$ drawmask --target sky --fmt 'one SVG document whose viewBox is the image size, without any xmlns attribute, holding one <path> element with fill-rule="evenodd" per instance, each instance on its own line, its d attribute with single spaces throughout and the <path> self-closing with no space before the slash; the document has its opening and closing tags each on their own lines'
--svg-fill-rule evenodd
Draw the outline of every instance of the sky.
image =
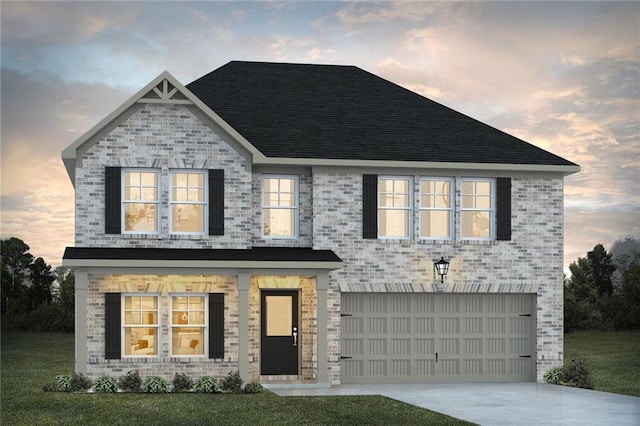
<svg viewBox="0 0 640 426">
<path fill-rule="evenodd" d="M 640 2 L 354 2 L 59 2 L 1 1 L 1 57 L 0 238 L 19 237 L 31 247 L 30 253 L 57 267 L 66 246 L 74 246 L 74 190 L 61 161 L 61 151 L 166 69 L 185 85 L 230 61 L 237 60 L 355 65 L 578 164 L 582 172 L 565 178 L 565 267 L 601 242 L 608 249 L 615 240 L 640 234 Z"/>
</svg>

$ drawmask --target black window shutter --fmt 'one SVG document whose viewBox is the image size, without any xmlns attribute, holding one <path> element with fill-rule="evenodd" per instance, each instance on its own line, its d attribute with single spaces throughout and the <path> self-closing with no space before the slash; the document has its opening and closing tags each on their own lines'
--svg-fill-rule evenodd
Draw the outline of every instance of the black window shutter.
<svg viewBox="0 0 640 426">
<path fill-rule="evenodd" d="M 496 219 L 497 225 L 496 240 L 511 240 L 511 178 L 498 178 L 496 188 L 496 204 L 497 214 Z"/>
<path fill-rule="evenodd" d="M 209 235 L 224 235 L 224 170 L 215 170 L 209 170 Z"/>
<path fill-rule="evenodd" d="M 224 358 L 224 334 L 225 330 L 224 319 L 224 293 L 209 293 L 209 358 L 216 359 L 220 359 Z"/>
<path fill-rule="evenodd" d="M 105 293 L 105 359 L 121 359 L 121 293 Z"/>
<path fill-rule="evenodd" d="M 105 167 L 105 234 L 121 234 L 121 167 Z"/>
<path fill-rule="evenodd" d="M 376 239 L 377 237 L 378 220 L 377 209 L 378 175 L 363 175 L 363 195 L 362 199 L 363 203 L 363 239 Z"/>
</svg>

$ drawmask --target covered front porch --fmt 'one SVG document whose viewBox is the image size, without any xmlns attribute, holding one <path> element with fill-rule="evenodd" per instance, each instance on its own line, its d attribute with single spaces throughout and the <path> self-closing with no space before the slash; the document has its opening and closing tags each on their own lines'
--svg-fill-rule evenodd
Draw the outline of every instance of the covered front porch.
<svg viewBox="0 0 640 426">
<path fill-rule="evenodd" d="M 194 375 L 208 373 L 238 370 L 244 381 L 307 383 L 328 386 L 331 382 L 329 363 L 330 349 L 329 304 L 329 272 L 342 267 L 342 262 L 333 252 L 308 249 L 260 248 L 245 250 L 90 248 L 68 248 L 64 257 L 64 265 L 75 270 L 76 278 L 76 326 L 75 371 L 95 375 L 138 368 L 164 376 L 191 369 Z M 103 301 L 106 293 L 127 295 L 136 294 L 154 294 L 158 301 L 158 340 L 156 353 L 146 357 L 126 356 L 124 350 L 120 359 L 106 359 L 105 327 L 99 319 L 106 307 Z M 223 294 L 224 353 L 221 357 L 205 351 L 200 355 L 176 356 L 169 332 L 175 328 L 172 309 L 176 295 L 210 295 Z M 212 337 L 206 337 L 205 347 L 210 348 Z M 206 327 L 214 327 L 215 319 Z"/>
</svg>

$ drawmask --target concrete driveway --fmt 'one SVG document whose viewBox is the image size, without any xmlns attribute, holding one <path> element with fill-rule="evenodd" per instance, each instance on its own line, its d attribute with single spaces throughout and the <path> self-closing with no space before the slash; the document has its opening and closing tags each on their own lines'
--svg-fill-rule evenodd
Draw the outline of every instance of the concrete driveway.
<svg viewBox="0 0 640 426">
<path fill-rule="evenodd" d="M 376 385 L 343 385 L 331 388 L 317 388 L 291 385 L 291 387 L 267 386 L 272 391 L 280 396 L 345 395 L 381 395 L 468 421 L 484 425 L 640 425 L 640 398 L 615 394 L 547 384 L 529 383 L 479 383 L 475 384 Z"/>
</svg>

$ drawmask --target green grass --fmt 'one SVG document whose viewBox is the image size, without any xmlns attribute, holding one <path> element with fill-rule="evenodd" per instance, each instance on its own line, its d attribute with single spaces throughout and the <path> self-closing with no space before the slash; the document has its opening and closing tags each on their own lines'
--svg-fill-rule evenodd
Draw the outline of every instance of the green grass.
<svg viewBox="0 0 640 426">
<path fill-rule="evenodd" d="M 298 397 L 281 397 L 269 392 L 251 395 L 153 394 L 100 394 L 43 392 L 42 388 L 45 383 L 53 380 L 57 374 L 71 374 L 73 367 L 73 335 L 59 334 L 3 333 L 1 345 L 1 409 L 0 422 L 3 426 L 16 425 L 77 425 L 96 424 L 151 425 L 202 425 L 217 424 L 244 425 L 294 425 L 330 424 L 377 425 L 466 425 L 471 424 L 443 415 L 380 396 Z"/>
<path fill-rule="evenodd" d="M 640 396 L 640 330 L 611 332 L 593 331 L 577 332 L 565 335 L 565 363 L 573 359 L 585 361 L 593 378 L 594 388 L 597 390 L 635 396 Z"/>
</svg>

